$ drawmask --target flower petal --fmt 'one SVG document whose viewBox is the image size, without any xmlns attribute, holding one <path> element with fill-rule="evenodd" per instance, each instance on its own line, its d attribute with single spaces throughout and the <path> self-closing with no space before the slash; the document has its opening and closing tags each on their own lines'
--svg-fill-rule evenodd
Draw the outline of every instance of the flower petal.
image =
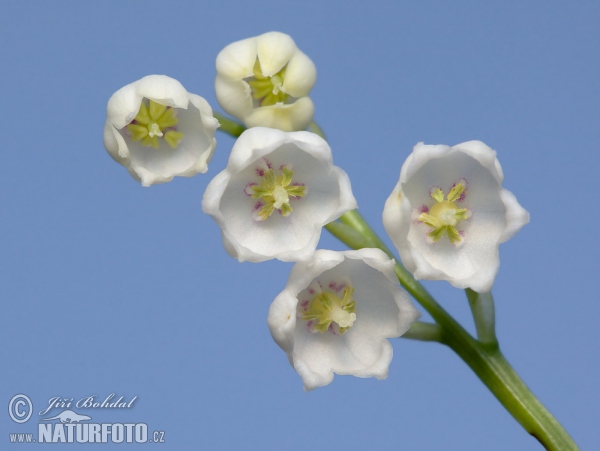
<svg viewBox="0 0 600 451">
<path fill-rule="evenodd" d="M 283 87 L 284 92 L 294 97 L 298 98 L 306 96 L 309 94 L 316 81 L 316 68 L 313 62 L 302 52 L 298 50 L 290 59 L 286 72 Z"/>
<path fill-rule="evenodd" d="M 216 61 L 216 69 L 218 74 L 233 81 L 238 81 L 253 75 L 253 69 L 257 56 L 256 38 L 250 38 L 232 43 L 226 46 L 218 55 Z"/>
<path fill-rule="evenodd" d="M 502 169 L 496 156 L 496 152 L 482 142 L 474 140 L 462 143 L 453 147 L 459 150 L 475 159 L 483 166 L 487 168 L 500 185 L 503 181 L 504 177 Z"/>
<path fill-rule="evenodd" d="M 115 128 L 120 129 L 124 127 L 134 119 L 140 107 L 141 102 L 144 97 L 155 101 L 164 105 L 180 108 L 187 108 L 188 99 L 187 92 L 178 81 L 164 75 L 149 75 L 120 89 L 109 100 L 107 107 L 107 116 Z"/>
<path fill-rule="evenodd" d="M 506 227 L 500 239 L 500 244 L 512 238 L 525 224 L 529 223 L 530 217 L 529 213 L 519 204 L 515 196 L 510 191 L 503 189 L 500 194 L 503 203 L 504 203 L 506 210 Z"/>
<path fill-rule="evenodd" d="M 229 114 L 243 121 L 253 112 L 253 104 L 249 84 L 242 80 L 231 80 L 218 74 L 215 83 L 215 91 L 217 99 L 222 108 Z"/>
<path fill-rule="evenodd" d="M 269 32 L 256 37 L 256 46 L 257 54 L 260 64 L 261 70 L 264 76 L 272 76 L 281 70 L 290 60 L 297 50 L 297 48 L 292 38 L 286 34 L 278 32 Z"/>
<path fill-rule="evenodd" d="M 314 115 L 314 105 L 312 101 L 309 97 L 302 97 L 295 102 L 290 104 L 286 104 L 280 103 L 255 109 L 247 116 L 243 120 L 249 128 L 260 126 L 279 129 L 285 131 L 304 130 L 310 123 Z"/>
</svg>

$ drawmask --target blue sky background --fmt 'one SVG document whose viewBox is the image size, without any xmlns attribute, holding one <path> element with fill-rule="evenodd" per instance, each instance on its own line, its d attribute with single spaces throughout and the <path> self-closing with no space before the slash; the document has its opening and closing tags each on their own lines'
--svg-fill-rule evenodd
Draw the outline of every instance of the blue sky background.
<svg viewBox="0 0 600 451">
<path fill-rule="evenodd" d="M 223 251 L 217 226 L 200 209 L 201 196 L 210 179 L 224 168 L 233 140 L 219 133 L 216 154 L 206 174 L 144 189 L 103 150 L 102 138 L 106 101 L 115 90 L 148 74 L 167 74 L 220 110 L 213 92 L 215 55 L 228 43 L 273 30 L 287 32 L 316 64 L 319 77 L 311 95 L 316 106 L 316 118 L 328 135 L 336 164 L 349 173 L 361 212 L 382 236 L 381 210 L 414 143 L 451 144 L 479 138 L 496 150 L 505 173 L 505 185 L 531 213 L 531 223 L 501 248 L 501 270 L 494 287 L 499 341 L 507 358 L 583 449 L 593 449 L 600 440 L 598 424 L 598 319 L 598 200 L 600 72 L 600 2 L 456 2 L 260 1 L 251 2 L 133 1 L 123 2 L 3 1 L 0 19 L 0 127 L 3 143 L 0 170 L 0 360 L 0 442 L 2 450 L 40 447 L 8 444 L 8 432 L 35 432 L 41 408 L 54 396 L 78 399 L 89 395 L 139 397 L 130 411 L 75 410 L 101 422 L 146 422 L 151 430 L 165 430 L 166 444 L 153 446 L 168 450 L 225 449 L 540 450 L 458 357 L 441 345 L 396 339 L 389 379 L 380 381 L 337 376 L 332 385 L 305 394 L 300 380 L 270 336 L 265 319 L 271 301 L 285 285 L 290 263 L 239 264 Z M 425 283 L 447 309 L 473 331 L 464 293 L 443 282 Z M 33 400 L 35 413 L 28 424 L 11 422 L 5 406 L 16 393 L 25 393 Z M 320 247 L 340 249 L 344 247 L 324 232 Z M 74 449 L 76 445 L 55 445 L 53 449 Z"/>
</svg>

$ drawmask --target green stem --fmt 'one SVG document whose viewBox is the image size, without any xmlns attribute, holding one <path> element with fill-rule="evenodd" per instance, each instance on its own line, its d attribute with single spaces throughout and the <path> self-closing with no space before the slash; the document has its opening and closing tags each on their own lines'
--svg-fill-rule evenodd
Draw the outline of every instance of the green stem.
<svg viewBox="0 0 600 451">
<path fill-rule="evenodd" d="M 414 277 L 400 264 L 396 263 L 395 270 L 398 279 L 408 292 L 423 306 L 439 325 L 441 332 L 440 342 L 449 346 L 475 373 L 513 417 L 519 422 L 526 431 L 537 439 L 547 450 L 558 451 L 579 450 L 577 446 L 561 425 L 541 403 L 520 378 L 501 353 L 497 341 L 482 343 L 474 339 L 451 315 L 446 312 Z M 343 214 L 340 220 L 344 225 L 348 225 L 354 234 L 359 231 L 365 235 L 364 243 L 382 243 L 376 247 L 389 254 L 389 250 L 381 241 L 356 210 Z M 360 244 L 356 239 L 346 241 L 342 227 L 334 230 L 327 228 L 331 233 L 347 245 L 356 249 L 351 243 Z M 490 295 L 487 299 L 492 300 Z"/>
<path fill-rule="evenodd" d="M 228 134 L 236 138 L 240 136 L 245 130 L 245 126 L 238 122 L 228 118 L 225 116 L 217 112 L 213 112 L 213 116 L 219 121 L 220 125 L 219 130 Z"/>
<path fill-rule="evenodd" d="M 370 247 L 378 248 L 382 250 L 392 258 L 394 258 L 393 254 L 389 249 L 372 229 L 357 210 L 353 210 L 346 213 L 339 218 L 340 222 L 350 227 L 363 236 L 366 241 L 370 244 Z"/>
<path fill-rule="evenodd" d="M 468 288 L 465 291 L 467 296 L 474 320 L 479 342 L 485 345 L 496 345 L 498 344 L 495 332 L 495 320 L 494 301 L 491 293 L 478 293 Z"/>
<path fill-rule="evenodd" d="M 521 425 L 526 431 L 540 442 L 547 450 L 556 451 L 575 451 L 580 449 L 562 426 L 534 395 L 510 365 L 501 352 L 498 346 L 485 346 L 469 336 L 444 334 L 443 341 L 463 359 L 506 409 Z"/>
<path fill-rule="evenodd" d="M 309 124 L 307 130 L 318 135 L 324 139 L 325 140 L 327 140 L 326 136 L 324 132 L 320 126 L 315 122 L 314 121 Z"/>
<path fill-rule="evenodd" d="M 395 272 L 401 284 L 427 311 L 438 325 L 421 323 L 411 332 L 407 332 L 410 338 L 430 336 L 450 347 L 475 373 L 513 417 L 549 451 L 567 451 L 579 449 L 572 439 L 560 424 L 537 399 L 512 368 L 500 351 L 497 341 L 478 342 L 448 313 L 444 310 L 419 282 L 401 264 L 395 263 Z M 340 219 L 325 226 L 334 236 L 351 248 L 375 247 L 381 249 L 393 258 L 393 255 L 358 212 L 354 210 L 344 214 Z M 244 126 L 219 114 L 215 114 L 221 123 L 220 130 L 236 137 L 243 133 Z M 489 338 L 489 325 L 488 331 L 482 335 Z M 438 326 L 436 331 L 430 326 Z M 491 312 L 493 312 L 493 303 L 491 303 Z M 489 319 L 489 308 L 486 317 Z M 480 316 L 485 319 L 486 314 Z"/>
<path fill-rule="evenodd" d="M 373 247 L 366 237 L 356 230 L 347 224 L 338 221 L 334 221 L 325 225 L 325 228 L 334 236 L 342 241 L 339 237 L 344 237 L 343 243 L 354 249 L 358 249 L 368 247 Z"/>
<path fill-rule="evenodd" d="M 401 337 L 415 340 L 426 341 L 431 341 L 442 342 L 442 330 L 438 324 L 428 323 L 420 321 L 415 321 L 411 326 Z"/>
</svg>

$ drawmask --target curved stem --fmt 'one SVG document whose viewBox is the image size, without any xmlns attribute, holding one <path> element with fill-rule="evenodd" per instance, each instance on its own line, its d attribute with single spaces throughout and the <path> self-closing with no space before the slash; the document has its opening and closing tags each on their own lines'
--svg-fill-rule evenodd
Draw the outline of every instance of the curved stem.
<svg viewBox="0 0 600 451">
<path fill-rule="evenodd" d="M 395 272 L 400 282 L 405 288 L 429 313 L 439 325 L 441 333 L 440 342 L 447 345 L 469 366 L 492 393 L 525 430 L 534 437 L 548 450 L 557 451 L 578 450 L 577 446 L 562 426 L 541 403 L 525 384 L 503 356 L 495 339 L 483 343 L 476 340 L 448 313 L 443 309 L 419 282 L 400 264 L 396 263 Z M 350 247 L 357 248 L 351 245 L 382 243 L 376 246 L 388 254 L 389 250 L 381 241 L 360 215 L 356 209 L 343 215 L 339 220 L 349 229 L 326 226 L 331 233 Z M 352 234 L 360 231 L 365 237 L 362 243 L 357 240 L 350 239 L 346 241 L 345 230 L 352 230 Z M 491 294 L 483 300 L 492 301 Z"/>
<path fill-rule="evenodd" d="M 312 121 L 309 125 L 307 129 L 309 131 L 318 135 L 327 141 L 327 139 L 323 130 L 322 129 L 316 122 Z"/>
<path fill-rule="evenodd" d="M 491 293 L 478 293 L 468 288 L 465 291 L 467 296 L 474 320 L 479 342 L 486 345 L 497 345 L 497 340 L 495 332 L 495 319 L 494 302 Z"/>
<path fill-rule="evenodd" d="M 358 231 L 347 224 L 339 221 L 334 221 L 324 226 L 333 236 L 337 238 L 351 248 L 356 249 L 371 247 L 375 247 L 377 246 L 372 246 L 368 239 Z"/>
<path fill-rule="evenodd" d="M 442 340 L 443 331 L 438 324 L 422 322 L 423 321 L 415 321 L 411 326 L 400 338 L 405 338 L 422 341 L 432 341 L 441 342 Z"/>
<path fill-rule="evenodd" d="M 238 122 L 230 119 L 218 112 L 213 112 L 213 116 L 219 121 L 220 125 L 219 130 L 228 134 L 236 138 L 240 136 L 245 130 L 245 126 Z"/>
<path fill-rule="evenodd" d="M 540 442 L 547 450 L 556 451 L 575 451 L 580 449 L 559 422 L 552 415 L 535 396 L 510 365 L 501 352 L 498 346 L 487 346 L 480 343 L 471 337 L 460 335 L 444 334 L 443 341 L 461 357 L 469 366 L 506 409 L 521 425 L 526 431 Z"/>
</svg>

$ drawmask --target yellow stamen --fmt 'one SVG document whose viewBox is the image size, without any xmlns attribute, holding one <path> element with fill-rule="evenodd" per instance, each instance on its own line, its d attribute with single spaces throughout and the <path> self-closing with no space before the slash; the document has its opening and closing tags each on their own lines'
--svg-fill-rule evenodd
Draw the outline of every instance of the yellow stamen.
<svg viewBox="0 0 600 451">
<path fill-rule="evenodd" d="M 465 208 L 459 208 L 455 203 L 462 195 L 465 191 L 466 187 L 462 183 L 457 183 L 450 191 L 444 201 L 444 192 L 438 187 L 430 196 L 437 202 L 430 208 L 428 213 L 423 213 L 419 216 L 418 220 L 434 229 L 427 235 L 435 242 L 436 242 L 445 235 L 447 235 L 451 243 L 455 244 L 461 241 L 460 234 L 456 228 L 459 221 L 468 219 L 470 212 Z"/>
<path fill-rule="evenodd" d="M 158 138 L 163 138 L 171 148 L 176 149 L 183 137 L 183 133 L 175 130 L 164 130 L 175 127 L 178 123 L 178 119 L 176 116 L 176 110 L 149 99 L 148 106 L 143 100 L 133 122 L 127 125 L 127 129 L 131 134 L 131 138 L 136 142 L 141 141 L 142 146 L 152 147 L 156 149 L 160 146 Z"/>
<path fill-rule="evenodd" d="M 258 58 L 257 59 L 253 68 L 254 78 L 247 81 L 250 86 L 253 98 L 259 101 L 261 106 L 267 106 L 285 102 L 288 96 L 282 89 L 284 83 L 285 73 L 288 66 L 284 66 L 279 72 L 271 76 L 264 76 Z"/>
<path fill-rule="evenodd" d="M 303 185 L 291 185 L 293 175 L 293 171 L 284 166 L 281 170 L 280 174 L 276 175 L 274 170 L 271 168 L 264 171 L 262 183 L 250 186 L 253 192 L 251 198 L 260 199 L 263 204 L 262 208 L 257 212 L 259 220 L 266 220 L 275 210 L 279 210 L 284 217 L 288 216 L 293 210 L 290 204 L 290 197 L 304 197 L 306 193 L 306 187 Z"/>
<path fill-rule="evenodd" d="M 302 319 L 306 321 L 314 321 L 313 331 L 322 332 L 328 331 L 332 323 L 336 324 L 341 334 L 347 331 L 354 323 L 356 319 L 356 303 L 352 298 L 354 293 L 354 289 L 351 285 L 346 285 L 341 298 L 336 294 L 332 292 L 322 292 L 315 295 L 306 309 L 302 313 Z"/>
</svg>

